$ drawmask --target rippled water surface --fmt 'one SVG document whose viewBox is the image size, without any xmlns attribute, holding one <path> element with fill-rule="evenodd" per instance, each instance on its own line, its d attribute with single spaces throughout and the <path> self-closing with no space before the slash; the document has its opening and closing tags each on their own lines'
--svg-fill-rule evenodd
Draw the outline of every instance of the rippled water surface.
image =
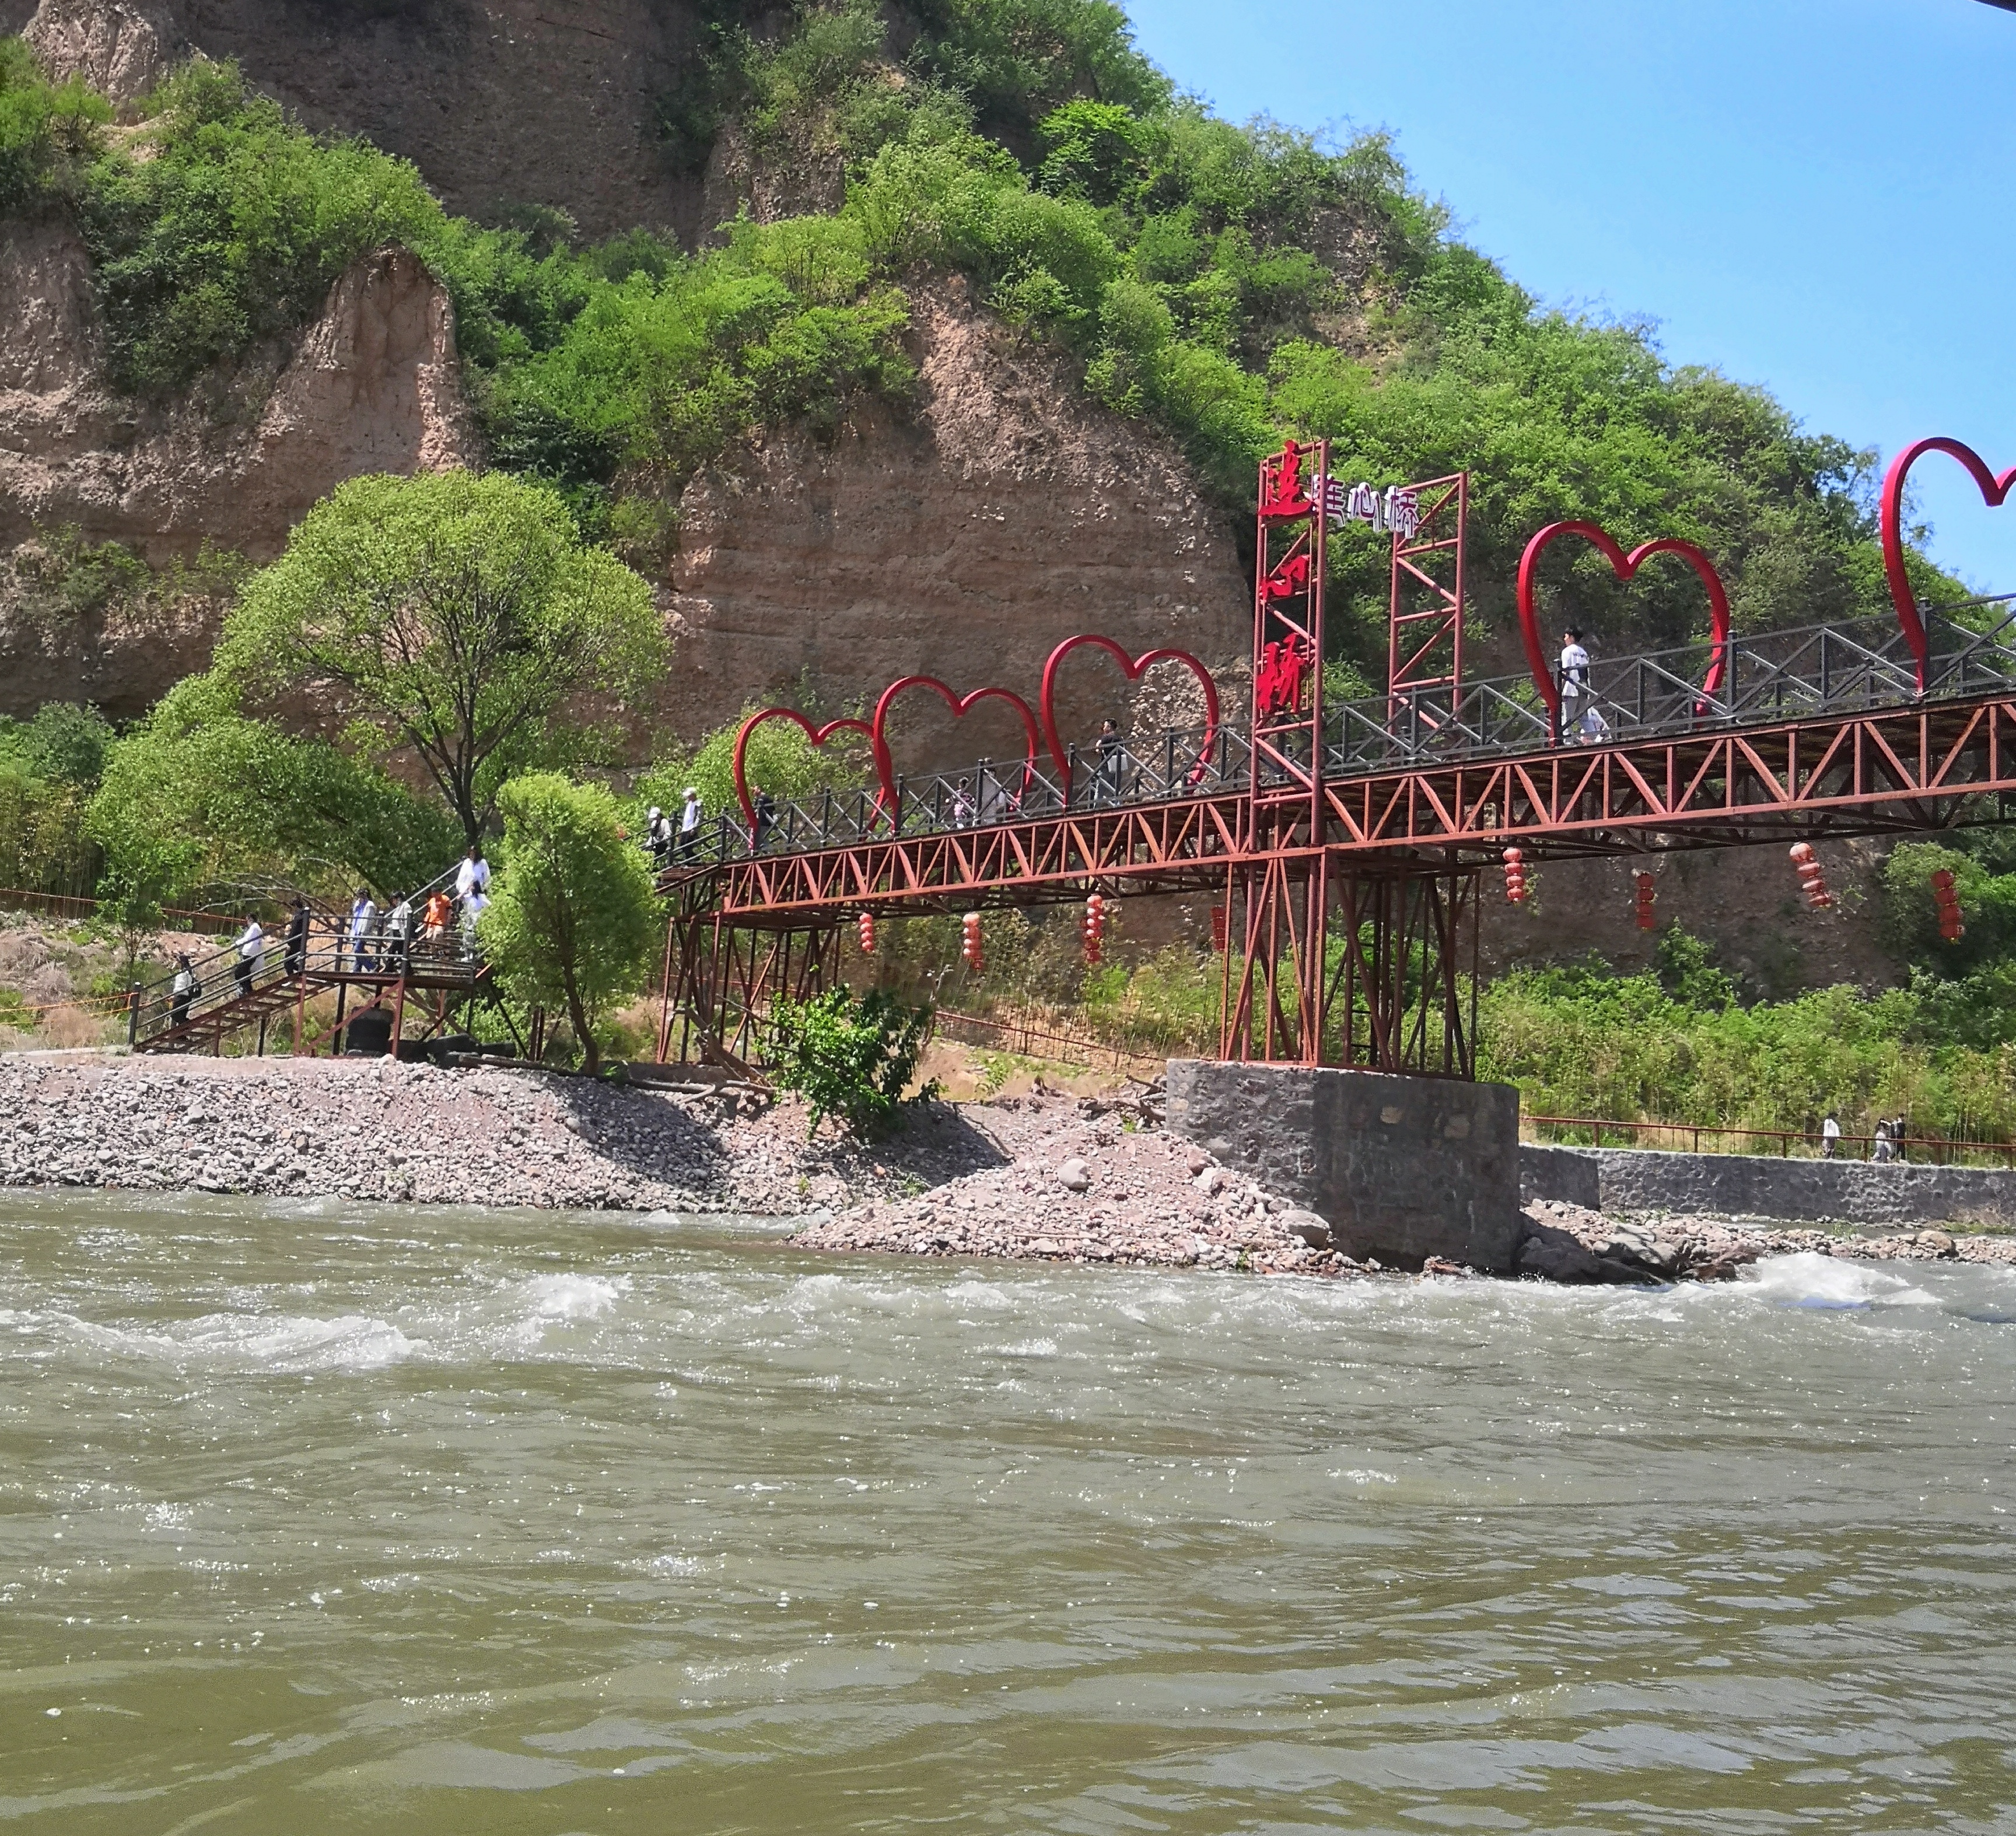
<svg viewBox="0 0 2016 1836">
<path fill-rule="evenodd" d="M 805 1257 L 762 1225 L 8 1194 L 0 1202 L 0 1822 L 70 1832 L 599 1831 L 2014 1831 L 2012 1277 L 1983 1269 L 1873 1269 L 1790 1258 L 1744 1286 L 1625 1294 L 1450 1282 L 1372 1284 Z"/>
</svg>

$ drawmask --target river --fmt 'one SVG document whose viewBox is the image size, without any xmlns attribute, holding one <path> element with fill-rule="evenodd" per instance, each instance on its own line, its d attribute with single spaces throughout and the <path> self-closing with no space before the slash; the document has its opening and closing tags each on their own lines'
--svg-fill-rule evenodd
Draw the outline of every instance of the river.
<svg viewBox="0 0 2016 1836">
<path fill-rule="evenodd" d="M 0 1824 L 67 1835 L 654 1832 L 2014 1830 L 2016 1277 L 2003 1269 L 1777 1261 L 1744 1284 L 1626 1293 L 1463 1281 L 1362 1283 L 808 1256 L 762 1222 L 15 1193 L 0 1198 Z"/>
</svg>

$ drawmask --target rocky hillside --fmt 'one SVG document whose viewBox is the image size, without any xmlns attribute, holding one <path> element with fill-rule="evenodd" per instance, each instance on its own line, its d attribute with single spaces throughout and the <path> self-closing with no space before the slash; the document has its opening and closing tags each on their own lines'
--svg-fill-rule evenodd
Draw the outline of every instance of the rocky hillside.
<svg viewBox="0 0 2016 1836">
<path fill-rule="evenodd" d="M 794 8 L 680 0 L 0 0 L 0 34 L 20 32 L 31 62 L 0 63 L 0 87 L 44 122 L 0 153 L 0 715 L 77 698 L 131 718 L 204 661 L 241 570 L 275 555 L 308 506 L 356 473 L 488 465 L 550 483 L 653 584 L 677 650 L 653 706 L 629 711 L 635 761 L 806 684 L 837 709 L 906 670 L 1028 686 L 1058 638 L 1095 628 L 1139 648 L 1179 642 L 1235 675 L 1247 621 L 1243 502 L 1257 455 L 1287 431 L 1330 436 L 1347 470 L 1386 482 L 1475 467 L 1472 607 L 1481 668 L 1513 667 L 1510 574 L 1525 535 L 1555 515 L 1593 516 L 1627 539 L 1679 533 L 1714 550 L 1751 628 L 1880 608 L 1867 454 L 1798 428 L 1762 391 L 1665 363 L 1642 329 L 1550 314 L 1456 238 L 1378 139 L 1335 147 L 1268 124 L 1239 129 L 1180 99 L 1096 0 L 809 0 Z M 1882 974 L 1886 962 L 1852 923 L 1788 932 L 1780 859 L 1676 862 L 1661 909 L 1719 937 L 1758 988 Z M 1495 917 L 1487 947 L 1501 963 L 1593 948 L 1630 963 L 1644 943 L 1602 869 L 1559 866 L 1531 911 Z M 1702 617 L 1691 581 L 1645 579 L 1629 591 L 1565 556 L 1548 593 L 1615 650 L 1687 637 Z M 1335 547 L 1338 686 L 1371 687 L 1383 663 L 1383 558 L 1345 538 Z M 1064 711 L 1074 732 L 1111 710 L 1142 727 L 1194 714 L 1156 684 L 1123 697 L 1089 668 Z M 948 763 L 1013 743 L 983 711 L 963 732 L 918 708 L 914 758 Z"/>
</svg>

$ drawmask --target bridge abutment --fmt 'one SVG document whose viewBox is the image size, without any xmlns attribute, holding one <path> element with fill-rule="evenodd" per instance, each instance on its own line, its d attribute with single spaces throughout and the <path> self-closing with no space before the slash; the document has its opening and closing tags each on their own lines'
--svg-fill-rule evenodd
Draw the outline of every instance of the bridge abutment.
<svg viewBox="0 0 2016 1836">
<path fill-rule="evenodd" d="M 1436 1256 L 1493 1273 L 1512 1273 L 1525 1223 L 1519 1213 L 1519 1093 L 1510 1086 L 1359 1071 L 1251 1063 L 1176 1060 L 1168 1065 L 1167 1126 L 1234 1168 L 1322 1216 L 1345 1254 L 1411 1268 Z"/>
</svg>

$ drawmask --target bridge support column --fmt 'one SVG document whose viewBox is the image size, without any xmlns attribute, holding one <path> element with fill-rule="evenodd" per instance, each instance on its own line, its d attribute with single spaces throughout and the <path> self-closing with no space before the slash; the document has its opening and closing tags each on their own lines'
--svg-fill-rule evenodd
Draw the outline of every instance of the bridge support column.
<svg viewBox="0 0 2016 1836">
<path fill-rule="evenodd" d="M 661 1062 L 714 1061 L 744 1067 L 761 1060 L 765 1052 L 764 1021 L 773 999 L 803 1001 L 837 982 L 841 931 L 837 923 L 805 929 L 761 930 L 729 925 L 714 914 L 675 921 L 668 949 L 668 995 L 661 1021 Z"/>
<path fill-rule="evenodd" d="M 1497 1274 L 1510 1273 L 1524 1228 L 1519 1210 L 1518 1093 L 1511 1086 L 1315 1067 L 1178 1060 L 1168 1067 L 1168 1128 L 1323 1218 L 1346 1255 L 1413 1269 L 1435 1256 Z"/>
<path fill-rule="evenodd" d="M 1374 870 L 1348 870 L 1324 856 L 1269 855 L 1233 869 L 1220 1056 L 1227 1060 L 1346 1067 L 1468 1079 L 1474 1075 L 1478 871 L 1401 862 Z"/>
</svg>

